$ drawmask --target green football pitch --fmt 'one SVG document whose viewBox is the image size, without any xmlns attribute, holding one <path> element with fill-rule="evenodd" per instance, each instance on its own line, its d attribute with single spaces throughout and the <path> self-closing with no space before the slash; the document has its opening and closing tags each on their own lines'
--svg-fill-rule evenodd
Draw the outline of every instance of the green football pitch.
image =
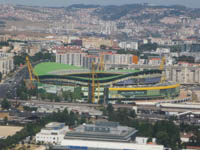
<svg viewBox="0 0 200 150">
<path fill-rule="evenodd" d="M 83 68 L 75 66 L 74 66 L 63 64 L 48 62 L 44 62 L 46 63 L 41 63 L 37 65 L 34 67 L 34 71 L 38 76 L 43 75 L 50 75 L 50 72 L 61 70 L 72 70 L 83 69 Z"/>
</svg>

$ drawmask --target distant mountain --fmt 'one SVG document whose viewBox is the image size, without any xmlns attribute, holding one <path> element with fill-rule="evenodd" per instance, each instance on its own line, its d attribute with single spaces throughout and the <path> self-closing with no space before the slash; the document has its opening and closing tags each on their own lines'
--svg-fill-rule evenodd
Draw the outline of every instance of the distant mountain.
<svg viewBox="0 0 200 150">
<path fill-rule="evenodd" d="M 87 13 L 88 13 L 92 16 L 96 16 L 100 19 L 108 21 L 115 21 L 121 19 L 123 16 L 125 20 L 134 20 L 137 22 L 146 22 L 156 24 L 156 23 L 160 23 L 160 20 L 166 17 L 185 16 L 193 18 L 200 18 L 200 8 L 198 9 L 192 8 L 188 8 L 184 6 L 179 5 L 165 6 L 160 6 L 156 5 L 156 6 L 145 4 L 113 5 L 104 6 L 102 5 L 91 5 L 80 4 L 76 4 L 66 7 L 36 7 L 30 6 L 16 5 L 12 6 L 16 12 L 17 11 L 19 10 L 18 14 L 19 13 L 28 14 L 32 13 L 36 15 L 37 17 L 38 13 L 41 19 L 46 18 L 46 15 L 50 15 L 48 17 L 55 20 L 61 19 L 57 16 L 61 15 L 60 16 L 68 14 L 73 15 L 79 15 L 75 12 L 81 9 L 88 9 L 93 8 L 92 11 L 88 11 Z M 29 18 L 23 17 L 25 15 L 19 16 L 21 15 L 15 15 L 16 14 L 15 12 L 13 17 L 10 16 L 2 19 L 7 20 L 11 20 L 18 21 L 21 19 L 29 20 Z M 65 11 L 61 11 L 62 15 L 59 13 L 51 13 L 58 10 L 63 10 Z"/>
<path fill-rule="evenodd" d="M 75 5 L 71 5 L 67 8 L 76 8 L 83 9 L 86 8 L 84 9 L 93 8 L 97 8 L 101 6 L 99 5 L 92 5 L 78 4 L 73 4 Z"/>
<path fill-rule="evenodd" d="M 200 9 L 188 8 L 184 6 L 180 5 L 164 6 L 155 6 L 140 4 L 129 4 L 131 5 L 127 5 L 115 6 L 117 5 L 103 6 L 97 7 L 97 9 L 92 13 L 95 15 L 99 17 L 104 20 L 116 20 L 120 19 L 120 18 L 128 15 L 134 17 L 129 17 L 134 19 L 151 18 L 151 17 L 152 14 L 141 14 L 143 13 L 142 11 L 148 8 L 153 9 L 170 9 L 166 11 L 163 10 L 163 14 L 157 14 L 152 16 L 154 20 L 169 16 L 179 16 L 184 15 L 190 17 L 199 17 L 200 15 Z"/>
<path fill-rule="evenodd" d="M 137 12 L 144 8 L 145 8 L 145 6 L 140 4 L 130 4 L 132 5 L 127 5 L 117 6 L 113 5 L 107 6 L 102 6 L 95 10 L 94 13 L 96 15 L 100 17 L 101 19 L 106 20 L 115 20 L 119 19 L 124 16 L 125 16 L 130 13 L 133 12 Z"/>
</svg>

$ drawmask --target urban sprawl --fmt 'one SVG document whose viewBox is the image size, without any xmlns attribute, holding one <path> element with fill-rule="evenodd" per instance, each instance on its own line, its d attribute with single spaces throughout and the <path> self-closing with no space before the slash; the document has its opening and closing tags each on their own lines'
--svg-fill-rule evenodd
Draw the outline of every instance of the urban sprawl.
<svg viewBox="0 0 200 150">
<path fill-rule="evenodd" d="M 200 9 L 176 5 L 172 6 L 156 6 L 145 3 L 116 6 L 85 5 L 79 4 L 66 7 L 43 7 L 16 5 L 0 5 L 0 139 L 0 150 L 42 149 L 57 150 L 154 150 L 183 150 L 200 149 L 200 28 Z"/>
</svg>

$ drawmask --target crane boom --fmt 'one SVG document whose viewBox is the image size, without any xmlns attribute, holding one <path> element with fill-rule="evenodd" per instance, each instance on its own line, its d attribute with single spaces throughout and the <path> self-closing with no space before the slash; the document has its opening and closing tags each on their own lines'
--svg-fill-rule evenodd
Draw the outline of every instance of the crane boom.
<svg viewBox="0 0 200 150">
<path fill-rule="evenodd" d="M 96 63 L 92 62 L 92 103 L 95 103 L 95 64 Z"/>
<path fill-rule="evenodd" d="M 166 76 L 164 70 L 165 72 L 164 68 L 165 70 L 165 64 L 166 58 L 164 57 L 162 57 L 162 60 L 160 66 L 160 70 L 162 71 L 162 75 L 161 80 L 162 83 L 166 81 Z M 164 73 L 163 74 L 163 72 L 164 72 Z"/>
<path fill-rule="evenodd" d="M 30 60 L 28 56 L 26 56 L 26 62 L 29 74 L 29 76 L 31 87 L 32 89 L 34 87 L 32 81 L 33 81 L 37 80 L 35 81 L 39 82 L 39 77 L 34 73 L 33 68 L 30 62 Z"/>
<path fill-rule="evenodd" d="M 98 71 L 101 72 L 105 70 L 104 57 L 103 52 L 100 56 L 100 60 L 98 64 Z"/>
<path fill-rule="evenodd" d="M 165 63 L 166 59 L 167 58 L 163 57 L 160 65 L 160 70 L 164 70 Z"/>
</svg>

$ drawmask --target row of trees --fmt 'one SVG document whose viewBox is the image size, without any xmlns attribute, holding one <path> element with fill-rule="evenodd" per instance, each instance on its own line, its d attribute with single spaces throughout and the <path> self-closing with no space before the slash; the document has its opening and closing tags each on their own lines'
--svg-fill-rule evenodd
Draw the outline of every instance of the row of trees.
<svg viewBox="0 0 200 150">
<path fill-rule="evenodd" d="M 72 102 L 76 100 L 78 100 L 82 98 L 82 94 L 81 87 L 76 87 L 75 86 L 74 91 L 67 90 L 69 91 L 61 91 L 61 92 L 57 94 L 47 93 L 45 90 L 36 88 L 32 89 L 27 89 L 25 84 L 23 81 L 17 89 L 17 97 L 18 97 L 22 100 L 26 100 L 31 99 L 32 96 L 37 97 L 38 99 L 54 101 L 58 102 L 62 100 L 70 102 Z"/>
<path fill-rule="evenodd" d="M 195 58 L 191 56 L 187 56 L 183 55 L 184 56 L 176 57 L 175 58 L 177 62 L 181 61 L 191 63 L 195 63 Z"/>
<path fill-rule="evenodd" d="M 66 109 L 62 112 L 59 112 L 51 114 L 41 119 L 34 123 L 29 123 L 26 125 L 24 127 L 21 131 L 17 132 L 14 136 L 10 136 L 6 139 L 4 139 L 0 140 L 0 149 L 5 150 L 3 149 L 7 149 L 13 147 L 17 144 L 24 139 L 29 136 L 32 136 L 39 132 L 47 123 L 56 121 L 57 122 L 64 122 L 66 125 L 73 126 L 82 122 L 80 121 L 82 120 L 78 119 L 78 116 L 72 112 L 69 113 Z"/>
<path fill-rule="evenodd" d="M 52 61 L 54 62 L 55 61 L 55 57 L 54 54 L 50 53 L 49 53 L 45 51 L 46 52 L 39 52 L 35 54 L 36 55 L 30 57 L 30 59 L 33 63 L 34 62 L 45 60 Z M 28 56 L 28 54 L 26 53 L 21 53 L 23 54 L 14 56 L 14 64 L 18 66 L 21 64 L 24 65 L 26 62 L 26 56 Z"/>
<path fill-rule="evenodd" d="M 147 43 L 149 44 L 144 44 L 140 45 L 138 49 L 141 51 L 156 51 L 157 47 L 158 49 L 158 44 L 156 43 Z"/>
<path fill-rule="evenodd" d="M 138 136 L 150 137 L 149 138 L 149 140 L 150 142 L 152 138 L 156 138 L 157 139 L 157 143 L 160 144 L 164 145 L 165 147 L 169 147 L 173 149 L 174 150 L 176 150 L 182 146 L 180 140 L 180 131 L 178 127 L 171 121 L 157 121 L 154 125 L 152 122 L 139 120 L 135 119 L 136 115 L 134 110 L 120 109 L 119 109 L 116 111 L 115 112 L 111 104 L 110 103 L 105 111 L 104 109 L 104 114 L 108 115 L 110 121 L 114 121 L 118 122 L 123 125 L 136 128 L 138 131 Z"/>
<path fill-rule="evenodd" d="M 157 143 L 173 149 L 171 150 L 176 150 L 179 148 L 186 148 L 186 146 L 200 146 L 200 133 L 199 128 L 200 127 L 183 123 L 182 123 L 178 126 L 175 125 L 171 119 L 168 121 L 158 121 L 154 123 L 147 121 L 138 120 L 137 121 L 135 112 L 132 110 L 123 109 L 119 109 L 115 112 L 114 109 L 110 103 L 107 108 L 103 110 L 104 114 L 104 115 L 108 115 L 110 121 L 115 121 L 120 123 L 120 124 L 136 128 L 138 131 L 138 136 L 150 137 L 148 138 L 150 142 L 152 138 L 156 138 L 157 139 Z M 191 136 L 188 143 L 181 143 L 180 136 L 180 132 L 187 133 L 193 133 L 193 134 L 192 138 Z"/>
<path fill-rule="evenodd" d="M 59 91 L 61 92 L 56 94 L 50 93 L 45 92 L 47 91 L 42 90 L 42 89 L 38 91 L 38 95 L 40 99 L 41 98 L 43 100 L 47 100 L 59 102 L 62 100 L 63 101 L 73 102 L 77 100 L 80 100 L 82 98 L 82 94 L 81 87 L 76 87 L 75 86 L 74 91 L 69 91 L 71 90 L 65 91 Z"/>
<path fill-rule="evenodd" d="M 31 99 L 32 96 L 36 96 L 37 97 L 39 92 L 42 91 L 36 88 L 32 89 L 30 89 L 26 88 L 25 82 L 22 81 L 20 85 L 18 87 L 16 91 L 17 97 L 18 97 L 22 100 L 26 100 Z"/>
<path fill-rule="evenodd" d="M 115 51 L 118 53 L 116 54 L 130 54 L 140 56 L 141 52 L 140 51 L 132 50 L 126 50 L 123 49 Z"/>
<path fill-rule="evenodd" d="M 8 101 L 7 99 L 3 99 L 1 102 L 1 108 L 7 110 L 11 107 L 11 105 Z"/>
</svg>

